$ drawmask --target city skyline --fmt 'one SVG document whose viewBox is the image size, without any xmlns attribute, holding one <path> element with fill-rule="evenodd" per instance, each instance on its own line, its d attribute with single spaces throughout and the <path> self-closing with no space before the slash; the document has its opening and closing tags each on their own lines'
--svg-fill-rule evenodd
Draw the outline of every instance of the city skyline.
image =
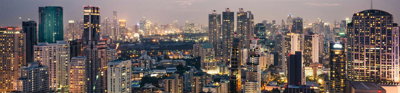
<svg viewBox="0 0 400 93">
<path fill-rule="evenodd" d="M 225 8 L 229 8 L 233 11 L 239 11 L 239 8 L 243 8 L 246 10 L 251 10 L 255 15 L 255 23 L 260 22 L 263 20 L 277 20 L 279 24 L 281 19 L 285 19 L 289 14 L 304 18 L 304 23 L 309 23 L 317 21 L 319 18 L 327 22 L 331 23 L 345 19 L 346 17 L 350 18 L 352 13 L 371 8 L 370 0 L 322 0 L 251 0 L 251 2 L 236 0 L 220 0 L 216 1 L 212 0 L 172 0 L 168 1 L 160 0 L 129 0 L 111 1 L 102 0 L 98 1 L 92 0 L 81 1 L 77 0 L 56 1 L 50 0 L 42 0 L 38 1 L 34 0 L 5 0 L 4 3 L 0 3 L 0 12 L 8 12 L 0 16 L 4 20 L 0 22 L 1 26 L 9 26 L 18 25 L 22 21 L 27 21 L 28 18 L 34 21 L 38 21 L 39 19 L 37 12 L 39 7 L 44 6 L 61 6 L 64 10 L 64 24 L 66 24 L 68 20 L 79 20 L 83 19 L 80 15 L 82 12 L 81 8 L 87 5 L 91 5 L 100 7 L 102 12 L 102 20 L 107 17 L 111 18 L 113 11 L 117 11 L 119 18 L 127 20 L 128 27 L 140 22 L 139 21 L 143 16 L 159 24 L 169 24 L 176 20 L 181 24 L 187 21 L 204 25 L 208 24 L 204 15 L 211 13 L 213 9 L 221 13 Z M 373 9 L 385 10 L 394 14 L 394 22 L 399 22 L 399 17 L 400 13 L 397 9 L 396 4 L 400 3 L 398 0 L 384 0 L 384 2 L 379 2 L 375 0 L 373 4 Z M 9 10 L 13 8 L 13 12 Z"/>
</svg>

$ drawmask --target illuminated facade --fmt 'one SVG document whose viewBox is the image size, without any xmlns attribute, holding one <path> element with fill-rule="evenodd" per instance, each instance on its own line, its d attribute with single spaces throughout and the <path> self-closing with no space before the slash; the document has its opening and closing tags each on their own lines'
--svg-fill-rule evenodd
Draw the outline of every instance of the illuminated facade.
<svg viewBox="0 0 400 93">
<path fill-rule="evenodd" d="M 103 83 L 107 83 L 103 81 L 105 75 L 101 73 L 102 67 L 103 67 L 100 60 L 97 46 L 100 40 L 100 14 L 99 7 L 89 6 L 85 6 L 84 9 L 84 30 L 83 35 L 82 37 L 84 50 L 83 55 L 87 57 L 86 70 L 86 75 L 87 79 L 86 84 L 86 92 L 91 93 L 102 93 L 106 92 L 106 87 L 105 89 Z"/>
<path fill-rule="evenodd" d="M 25 34 L 22 33 L 20 28 L 12 27 L 3 27 L 5 28 L 0 28 L 0 92 L 10 92 L 16 90 L 18 86 L 17 82 L 20 77 L 20 75 L 21 67 L 26 65 L 25 57 Z"/>
<path fill-rule="evenodd" d="M 215 51 L 215 53 L 217 57 L 221 57 L 223 56 L 221 42 L 222 44 L 222 40 L 221 23 L 221 14 L 217 14 L 215 9 L 214 11 L 213 9 L 213 13 L 211 14 L 209 14 L 209 26 L 208 24 L 209 30 L 208 34 L 209 40 L 209 42 L 212 44 Z"/>
<path fill-rule="evenodd" d="M 38 36 L 39 42 L 56 43 L 56 41 L 60 41 L 64 40 L 63 23 L 63 8 L 58 6 L 48 6 L 44 7 L 39 7 L 39 31 Z"/>
<path fill-rule="evenodd" d="M 260 64 L 260 60 L 261 52 L 262 52 L 259 45 L 257 45 L 257 39 L 252 39 L 251 41 L 248 57 L 246 64 L 245 74 L 244 83 L 244 93 L 261 93 L 261 69 L 259 65 Z"/>
<path fill-rule="evenodd" d="M 107 74 L 107 92 L 112 93 L 131 93 L 131 73 L 131 60 L 120 61 L 118 60 L 116 61 L 112 61 L 108 63 Z"/>
<path fill-rule="evenodd" d="M 371 10 L 366 10 L 353 14 L 352 22 L 348 24 L 347 40 L 348 44 L 347 46 L 349 62 L 351 63 L 350 69 L 353 81 L 363 81 L 381 83 L 400 82 L 398 54 L 399 52 L 398 29 L 394 29 L 394 27 L 397 27 L 397 24 L 393 23 L 393 16 L 389 13 L 381 10 L 369 9 Z"/>
<path fill-rule="evenodd" d="M 65 34 L 65 40 L 70 41 L 80 39 L 82 38 L 83 31 L 82 30 L 82 22 L 80 22 L 73 20 L 68 20 L 68 23 Z"/>
<path fill-rule="evenodd" d="M 230 59 L 230 83 L 229 87 L 230 91 L 229 93 L 240 93 L 242 89 L 241 84 L 242 84 L 241 73 L 241 68 L 242 64 L 241 59 L 241 49 L 240 47 L 241 43 L 239 38 L 234 38 L 233 43 L 232 53 Z"/>
<path fill-rule="evenodd" d="M 346 58 L 344 44 L 340 43 L 331 43 L 330 52 L 330 69 L 331 67 L 330 74 L 330 91 L 328 92 L 337 93 L 341 93 L 345 92 L 345 90 L 347 79 L 347 72 L 346 65 L 347 67 Z"/>
<path fill-rule="evenodd" d="M 247 48 L 249 48 L 250 43 L 250 39 L 254 37 L 253 36 L 254 32 L 253 33 L 254 27 L 254 18 L 253 14 L 249 11 L 245 12 L 242 7 L 241 9 L 240 7 L 239 12 L 237 12 L 237 26 L 236 31 L 238 36 L 241 37 L 243 43 L 242 47 Z"/>
<path fill-rule="evenodd" d="M 171 93 L 183 93 L 183 77 L 181 76 L 178 75 L 180 74 L 173 74 L 169 77 L 166 77 L 166 78 L 162 80 L 162 84 L 161 84 L 164 89 L 164 92 Z"/>
<path fill-rule="evenodd" d="M 86 93 L 86 66 L 86 57 L 82 56 L 76 56 L 78 57 L 73 57 L 71 58 L 69 76 L 69 92 L 72 93 Z"/>
<path fill-rule="evenodd" d="M 222 13 L 222 36 L 221 34 L 222 38 L 222 48 L 223 52 L 222 52 L 224 59 L 230 58 L 229 57 L 231 52 L 232 47 L 232 43 L 234 31 L 234 23 L 235 25 L 234 20 L 235 16 L 234 12 L 230 12 L 232 11 L 228 8 Z"/>
<path fill-rule="evenodd" d="M 49 84 L 50 88 L 52 91 L 63 92 L 68 92 L 69 88 L 68 89 L 69 73 L 70 51 L 70 47 L 69 46 L 66 42 L 62 41 L 57 41 L 57 43 L 47 44 L 49 43 L 38 43 L 40 44 L 34 46 L 34 54 L 35 62 L 38 62 L 43 65 L 48 67 L 49 77 Z"/>
<path fill-rule="evenodd" d="M 21 76 L 22 74 L 21 78 L 23 86 L 22 92 L 25 93 L 46 93 L 50 92 L 49 87 L 49 82 L 48 77 L 49 79 L 48 67 L 46 66 L 44 66 L 36 62 L 30 62 L 29 65 L 23 68 L 22 67 Z"/>
</svg>

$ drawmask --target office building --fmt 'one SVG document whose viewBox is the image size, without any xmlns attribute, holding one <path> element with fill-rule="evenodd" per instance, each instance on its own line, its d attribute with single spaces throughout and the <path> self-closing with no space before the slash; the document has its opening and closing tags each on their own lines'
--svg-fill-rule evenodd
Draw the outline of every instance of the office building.
<svg viewBox="0 0 400 93">
<path fill-rule="evenodd" d="M 399 33 L 398 29 L 394 29 L 398 25 L 395 23 L 393 23 L 393 16 L 389 13 L 381 10 L 369 9 L 354 14 L 351 23 L 348 24 L 347 33 L 347 40 L 348 60 L 351 64 L 351 73 L 353 81 L 360 81 L 381 83 L 400 82 L 398 54 L 399 52 L 399 43 L 398 39 L 399 37 Z"/>
<path fill-rule="evenodd" d="M 235 16 L 234 12 L 232 12 L 228 7 L 222 14 L 222 48 L 223 52 L 222 52 L 224 59 L 225 59 L 229 58 L 231 51 L 232 47 L 232 43 L 234 32 L 234 25 L 235 19 L 234 21 Z"/>
<path fill-rule="evenodd" d="M 330 52 L 330 64 L 329 64 L 331 69 L 330 72 L 329 80 L 331 85 L 330 90 L 330 92 L 335 93 L 341 93 L 345 92 L 344 88 L 345 89 L 347 81 L 347 71 L 346 67 L 347 65 L 346 60 L 345 49 L 344 44 L 343 44 L 339 42 L 335 43 L 331 43 Z"/>
<path fill-rule="evenodd" d="M 33 54 L 34 54 L 33 50 L 33 46 L 37 44 L 37 23 L 34 21 L 23 21 L 22 24 L 23 33 L 25 33 L 26 37 L 25 46 L 26 44 L 26 63 L 29 63 L 34 61 Z"/>
<path fill-rule="evenodd" d="M 240 93 L 242 88 L 241 87 L 242 83 L 241 74 L 241 68 L 242 64 L 241 59 L 242 52 L 241 51 L 242 48 L 240 47 L 241 43 L 239 38 L 235 37 L 233 41 L 233 45 L 232 52 L 230 59 L 230 74 L 229 85 L 230 93 Z"/>
<path fill-rule="evenodd" d="M 299 17 L 296 17 L 292 19 L 292 20 L 291 30 L 289 30 L 293 33 L 303 34 L 303 19 Z"/>
<path fill-rule="evenodd" d="M 237 13 L 237 21 L 236 34 L 242 39 L 243 45 L 242 47 L 247 48 L 249 48 L 250 44 L 250 39 L 254 37 L 253 36 L 254 32 L 253 33 L 254 27 L 254 17 L 250 10 L 249 12 L 248 10 L 246 13 L 243 8 L 239 8 L 239 11 Z"/>
<path fill-rule="evenodd" d="M 106 92 L 106 87 L 105 89 L 103 83 L 107 83 L 103 81 L 103 76 L 106 76 L 101 74 L 101 68 L 103 67 L 98 56 L 98 50 L 97 46 L 100 39 L 100 12 L 99 7 L 89 6 L 85 6 L 84 9 L 84 30 L 82 38 L 83 50 L 83 56 L 87 56 L 86 71 L 86 77 L 88 78 L 86 82 L 86 88 L 88 93 L 102 93 Z"/>
<path fill-rule="evenodd" d="M 289 59 L 289 61 L 287 65 L 288 71 L 288 78 L 287 76 L 288 81 L 288 85 L 292 85 L 296 86 L 305 85 L 305 78 L 304 73 L 302 60 L 302 56 L 301 52 L 297 51 L 296 50 L 295 54 L 290 54 Z"/>
<path fill-rule="evenodd" d="M 216 55 L 214 56 L 218 57 L 220 57 L 224 56 L 221 54 L 223 54 L 222 49 L 222 40 L 221 36 L 222 38 L 221 25 L 221 14 L 217 14 L 216 11 L 216 10 L 212 10 L 214 11 L 210 14 L 209 15 L 209 26 L 208 24 L 209 30 L 208 34 L 209 40 L 209 42 L 212 44 Z"/>
<path fill-rule="evenodd" d="M 0 67 L 0 92 L 8 92 L 12 91 L 17 90 L 18 84 L 17 86 L 17 82 L 20 77 L 20 73 L 22 66 L 26 66 L 25 55 L 25 34 L 23 33 L 22 32 L 20 28 L 14 27 L 4 27 L 0 28 Z"/>
<path fill-rule="evenodd" d="M 39 42 L 56 43 L 56 41 L 60 41 L 64 40 L 64 34 L 63 29 L 64 31 L 63 24 L 63 8 L 59 6 L 46 6 L 44 7 L 39 7 L 39 25 L 38 40 Z"/>
</svg>

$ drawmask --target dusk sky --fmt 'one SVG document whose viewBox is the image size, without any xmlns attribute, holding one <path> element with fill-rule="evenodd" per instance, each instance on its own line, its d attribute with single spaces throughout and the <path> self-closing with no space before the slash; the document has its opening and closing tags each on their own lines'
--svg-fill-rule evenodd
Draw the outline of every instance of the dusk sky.
<svg viewBox="0 0 400 93">
<path fill-rule="evenodd" d="M 353 13 L 360 11 L 365 10 L 370 8 L 370 0 L 0 0 L 0 26 L 20 26 L 22 20 L 26 20 L 29 18 L 36 21 L 38 20 L 38 7 L 43 6 L 62 6 L 64 10 L 64 21 L 71 20 L 79 20 L 83 18 L 82 9 L 83 11 L 83 6 L 88 5 L 99 6 L 101 10 L 101 18 L 110 17 L 112 16 L 112 11 L 117 11 L 119 18 L 128 20 L 128 26 L 130 26 L 136 23 L 143 17 L 149 18 L 154 22 L 162 24 L 166 24 L 176 20 L 181 23 L 185 22 L 187 20 L 191 22 L 207 25 L 208 15 L 214 9 L 220 12 L 224 11 L 226 7 L 236 11 L 240 8 L 252 11 L 255 16 L 255 22 L 260 22 L 263 20 L 277 20 L 280 24 L 280 20 L 285 19 L 289 13 L 290 14 L 304 18 L 306 22 L 313 22 L 320 18 L 331 23 L 336 20 L 340 20 L 347 17 L 351 17 Z M 395 18 L 395 22 L 399 22 L 400 10 L 400 0 L 374 0 L 374 9 L 378 9 L 386 11 L 392 14 Z M 20 21 L 19 17 L 23 18 Z"/>
</svg>

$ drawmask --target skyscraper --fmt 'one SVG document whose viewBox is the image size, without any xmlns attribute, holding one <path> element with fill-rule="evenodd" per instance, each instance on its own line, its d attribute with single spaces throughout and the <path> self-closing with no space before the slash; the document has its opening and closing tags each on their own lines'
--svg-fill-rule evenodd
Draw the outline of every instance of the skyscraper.
<svg viewBox="0 0 400 93">
<path fill-rule="evenodd" d="M 260 46 L 257 44 L 258 40 L 256 39 L 252 39 L 250 44 L 248 58 L 246 64 L 245 76 L 244 83 L 244 93 L 261 93 L 261 72 L 260 63 L 261 59 L 260 61 L 261 52 Z"/>
<path fill-rule="evenodd" d="M 39 31 L 38 36 L 39 42 L 55 43 L 56 41 L 60 41 L 64 39 L 63 26 L 63 8 L 58 6 L 47 6 L 43 7 L 39 7 Z"/>
<path fill-rule="evenodd" d="M 20 77 L 20 75 L 21 67 L 26 65 L 25 57 L 25 34 L 20 31 L 21 30 L 20 28 L 12 27 L 3 27 L 5 28 L 0 28 L 0 75 L 0 92 L 10 92 L 16 90 L 18 86 L 17 84 L 19 84 L 17 82 Z"/>
<path fill-rule="evenodd" d="M 57 43 L 50 43 L 52 44 L 46 43 L 38 43 L 40 44 L 34 46 L 34 54 L 35 62 L 38 62 L 43 65 L 48 67 L 49 77 L 49 84 L 51 91 L 63 92 L 68 92 L 69 88 L 68 89 L 69 73 L 70 51 L 70 49 L 69 44 L 63 41 L 57 41 Z"/>
<path fill-rule="evenodd" d="M 235 37 L 233 41 L 233 45 L 231 57 L 229 57 L 230 59 L 230 83 L 229 87 L 230 91 L 229 93 L 240 93 L 242 88 L 241 87 L 241 69 L 242 64 L 241 59 L 241 50 L 242 48 L 240 47 L 241 43 L 241 40 L 239 38 Z"/>
<path fill-rule="evenodd" d="M 295 17 L 297 18 L 293 18 L 292 21 L 293 21 L 292 24 L 291 28 L 291 32 L 294 33 L 302 34 L 303 32 L 303 19 L 299 17 Z"/>
<path fill-rule="evenodd" d="M 88 78 L 86 82 L 87 91 L 85 92 L 92 93 L 101 93 L 105 92 L 105 89 L 102 84 L 103 84 L 103 76 L 105 76 L 100 73 L 102 71 L 100 71 L 102 67 L 100 62 L 100 58 L 98 56 L 98 51 L 97 46 L 100 39 L 99 33 L 100 31 L 100 14 L 99 7 L 89 6 L 85 6 L 84 9 L 84 30 L 82 38 L 84 50 L 83 55 L 87 57 L 86 68 L 86 77 Z"/>
<path fill-rule="evenodd" d="M 23 68 L 22 67 L 21 74 L 21 79 L 23 83 L 23 87 L 22 92 L 25 93 L 46 93 L 50 92 L 49 87 L 49 82 L 48 77 L 49 79 L 48 71 L 48 67 L 44 66 L 37 62 L 30 62 L 29 65 Z"/>
<path fill-rule="evenodd" d="M 208 25 L 209 29 L 208 35 L 209 37 L 209 41 L 213 46 L 216 56 L 216 57 L 220 57 L 224 56 L 221 54 L 223 54 L 222 49 L 222 40 L 221 23 L 221 14 L 217 14 L 216 11 L 217 10 L 213 10 L 212 14 L 209 14 L 209 27 Z"/>
<path fill-rule="evenodd" d="M 32 62 L 34 61 L 33 54 L 34 53 L 33 50 L 33 46 L 37 44 L 37 23 L 34 21 L 24 21 L 23 23 L 22 21 L 23 33 L 25 33 L 26 37 L 25 46 L 26 44 L 26 63 Z"/>
<path fill-rule="evenodd" d="M 390 13 L 380 10 L 370 9 L 353 14 L 352 22 L 348 24 L 347 40 L 348 60 L 351 64 L 352 78 L 355 81 L 363 81 L 381 83 L 400 82 L 398 54 L 399 52 L 399 43 L 398 39 L 399 37 L 399 33 L 397 29 L 393 29 L 398 25 L 395 23 L 393 23 L 393 17 Z"/>
<path fill-rule="evenodd" d="M 76 39 L 81 39 L 82 37 L 82 29 L 81 27 L 82 23 L 81 21 L 69 20 L 68 23 L 65 34 L 65 40 L 69 41 L 78 40 Z"/>
<path fill-rule="evenodd" d="M 222 13 L 222 49 L 223 51 L 224 59 L 228 59 L 230 55 L 231 52 L 230 52 L 232 48 L 232 43 L 234 31 L 234 12 L 230 12 L 232 11 L 228 8 Z"/>
<path fill-rule="evenodd" d="M 330 76 L 329 80 L 331 85 L 330 90 L 329 92 L 336 93 L 343 93 L 346 86 L 347 78 L 347 67 L 345 52 L 344 46 L 342 43 L 338 42 L 336 43 L 331 43 L 330 52 L 330 68 L 331 68 L 330 72 Z"/>
<path fill-rule="evenodd" d="M 288 65 L 287 63 L 288 73 L 288 85 L 293 85 L 298 86 L 303 85 L 305 84 L 303 66 L 302 60 L 302 56 L 301 52 L 297 51 L 296 50 L 295 54 L 291 54 L 289 60 Z"/>
<path fill-rule="evenodd" d="M 253 14 L 249 11 L 245 12 L 242 7 L 241 9 L 240 7 L 239 12 L 237 12 L 237 31 L 236 31 L 239 37 L 242 39 L 243 43 L 242 47 L 247 48 L 248 48 L 250 44 L 250 40 L 253 36 L 254 24 L 254 18 Z"/>
</svg>

